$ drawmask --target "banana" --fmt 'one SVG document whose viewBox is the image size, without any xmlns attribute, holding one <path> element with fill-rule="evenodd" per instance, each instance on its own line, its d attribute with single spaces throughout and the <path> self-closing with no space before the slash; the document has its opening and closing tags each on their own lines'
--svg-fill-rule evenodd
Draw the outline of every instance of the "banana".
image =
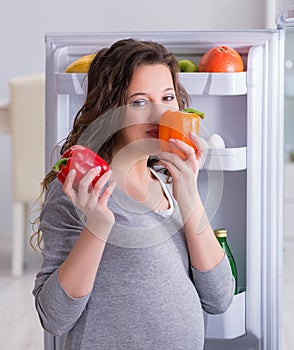
<svg viewBox="0 0 294 350">
<path fill-rule="evenodd" d="M 87 73 L 90 65 L 95 56 L 95 54 L 89 54 L 91 55 L 86 55 L 79 58 L 67 66 L 66 70 L 64 71 L 67 73 Z"/>
</svg>

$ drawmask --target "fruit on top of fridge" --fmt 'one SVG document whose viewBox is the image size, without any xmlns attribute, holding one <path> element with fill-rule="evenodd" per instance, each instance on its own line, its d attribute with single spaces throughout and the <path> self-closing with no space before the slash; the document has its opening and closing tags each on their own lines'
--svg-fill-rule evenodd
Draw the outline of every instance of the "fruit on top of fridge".
<svg viewBox="0 0 294 350">
<path fill-rule="evenodd" d="M 159 125 L 159 133 L 160 147 L 161 151 L 171 152 L 178 154 L 182 159 L 185 156 L 167 141 L 170 139 L 179 139 L 183 141 L 192 147 L 193 147 L 196 152 L 196 146 L 192 142 L 189 137 L 189 133 L 192 132 L 199 134 L 200 123 L 200 119 L 204 118 L 204 114 L 201 112 L 191 108 L 181 111 L 176 111 L 168 110 L 163 113 L 160 118 Z"/>
<path fill-rule="evenodd" d="M 234 49 L 228 46 L 225 45 L 214 47 L 207 51 L 201 58 L 199 64 L 199 71 L 202 72 L 241 72 L 244 70 L 244 66 L 242 58 L 238 52 Z"/>
<path fill-rule="evenodd" d="M 225 143 L 221 136 L 219 134 L 213 133 L 215 134 L 210 135 L 207 139 L 208 148 L 220 149 L 225 148 Z"/>
<path fill-rule="evenodd" d="M 182 72 L 196 72 L 198 71 L 198 67 L 196 63 L 193 61 L 189 59 L 182 59 L 184 60 L 179 60 L 178 63 L 179 71 Z"/>
<path fill-rule="evenodd" d="M 64 71 L 67 73 L 87 73 L 91 63 L 95 56 L 95 54 L 89 54 L 91 55 L 86 55 L 81 57 L 77 59 L 67 66 L 66 70 Z"/>
<path fill-rule="evenodd" d="M 91 183 L 93 187 L 97 181 L 103 174 L 109 170 L 109 166 L 108 163 L 92 150 L 84 146 L 80 145 L 74 145 L 67 150 L 55 164 L 53 167 L 53 171 L 57 172 L 57 177 L 59 181 L 63 184 L 69 172 L 73 169 L 75 169 L 76 173 L 73 184 L 74 189 L 78 191 L 78 186 L 80 181 L 86 174 L 90 169 L 94 168 L 98 169 L 98 173 Z"/>
</svg>

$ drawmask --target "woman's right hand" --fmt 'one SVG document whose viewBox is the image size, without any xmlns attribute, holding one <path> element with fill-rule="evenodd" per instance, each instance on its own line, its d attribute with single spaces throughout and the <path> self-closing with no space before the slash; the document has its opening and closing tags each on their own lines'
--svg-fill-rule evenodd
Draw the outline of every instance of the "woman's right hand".
<svg viewBox="0 0 294 350">
<path fill-rule="evenodd" d="M 100 239 L 107 240 L 107 239 L 115 220 L 113 212 L 107 206 L 109 199 L 116 185 L 116 183 L 112 181 L 108 184 L 107 183 L 111 175 L 111 170 L 102 175 L 93 187 L 91 185 L 92 181 L 98 173 L 100 169 L 93 168 L 80 180 L 78 191 L 75 191 L 73 187 L 73 183 L 76 173 L 74 169 L 70 171 L 64 182 L 63 189 L 64 193 L 71 199 L 73 203 L 87 218 L 86 225 L 87 229 Z"/>
</svg>

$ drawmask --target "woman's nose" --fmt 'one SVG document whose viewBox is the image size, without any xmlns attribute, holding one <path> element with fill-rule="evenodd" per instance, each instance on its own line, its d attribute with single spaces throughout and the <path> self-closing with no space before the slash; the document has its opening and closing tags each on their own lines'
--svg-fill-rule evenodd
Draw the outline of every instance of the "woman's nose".
<svg viewBox="0 0 294 350">
<path fill-rule="evenodd" d="M 150 107 L 151 107 L 149 113 L 149 122 L 151 123 L 158 124 L 161 116 L 165 111 L 169 109 L 174 109 L 167 105 L 166 104 L 158 103 L 152 103 Z"/>
</svg>

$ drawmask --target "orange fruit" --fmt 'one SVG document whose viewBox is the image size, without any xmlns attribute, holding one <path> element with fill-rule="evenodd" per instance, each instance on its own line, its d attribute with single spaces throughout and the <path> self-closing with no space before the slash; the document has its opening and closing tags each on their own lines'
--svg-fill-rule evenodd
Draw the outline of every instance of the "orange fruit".
<svg viewBox="0 0 294 350">
<path fill-rule="evenodd" d="M 189 132 L 199 133 L 200 121 L 200 116 L 195 113 L 189 113 L 181 111 L 174 111 L 168 110 L 161 115 L 159 123 L 159 133 L 160 147 L 161 151 L 175 153 L 184 158 L 183 154 L 170 144 L 168 141 L 170 138 L 182 140 L 189 145 L 196 151 L 196 146 L 192 142 L 189 137 Z"/>
<path fill-rule="evenodd" d="M 234 49 L 230 47 L 224 45 L 222 46 L 218 46 L 211 49 L 204 54 L 201 58 L 199 64 L 199 72 L 241 72 L 244 70 L 244 66 L 242 58 L 238 52 Z"/>
</svg>

